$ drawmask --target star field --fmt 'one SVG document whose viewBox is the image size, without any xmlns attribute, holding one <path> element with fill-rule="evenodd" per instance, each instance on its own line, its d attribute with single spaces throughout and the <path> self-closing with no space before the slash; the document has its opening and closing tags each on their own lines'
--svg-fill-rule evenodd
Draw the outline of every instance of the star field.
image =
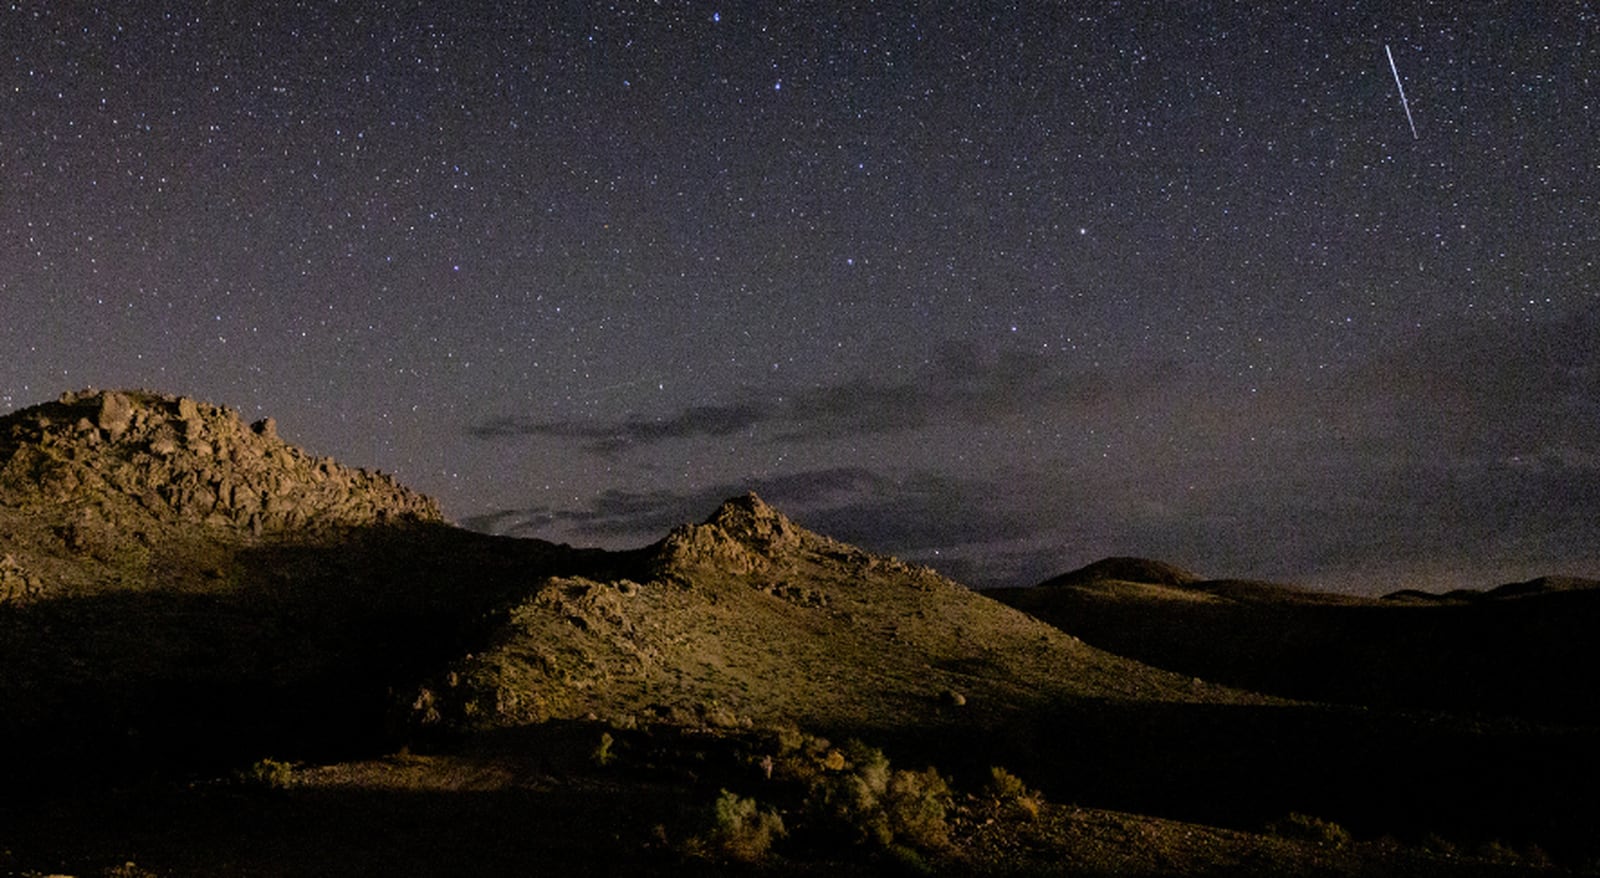
<svg viewBox="0 0 1600 878">
<path fill-rule="evenodd" d="M 1600 113 L 1600 16 L 1587 4 L 1121 4 L 564 4 L 26 2 L 0 6 L 0 412 L 84 386 L 150 386 L 274 416 L 290 442 L 397 475 L 472 526 L 601 546 L 637 545 L 751 487 L 808 526 L 984 584 L 1026 583 L 1110 554 L 1150 555 L 1214 574 L 1269 577 L 1361 590 L 1494 584 L 1502 578 L 1600 570 Z M 1400 75 L 1418 133 L 1414 139 L 1393 76 Z"/>
</svg>

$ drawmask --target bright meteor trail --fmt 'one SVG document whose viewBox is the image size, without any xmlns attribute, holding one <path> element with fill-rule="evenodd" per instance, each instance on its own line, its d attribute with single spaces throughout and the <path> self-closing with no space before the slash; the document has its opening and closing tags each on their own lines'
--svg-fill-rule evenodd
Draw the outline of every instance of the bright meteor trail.
<svg viewBox="0 0 1600 878">
<path fill-rule="evenodd" d="M 1385 50 L 1399 93 L 1414 139 L 1418 139 L 1418 135 L 1405 93 L 1389 45 L 1385 44 Z"/>
</svg>

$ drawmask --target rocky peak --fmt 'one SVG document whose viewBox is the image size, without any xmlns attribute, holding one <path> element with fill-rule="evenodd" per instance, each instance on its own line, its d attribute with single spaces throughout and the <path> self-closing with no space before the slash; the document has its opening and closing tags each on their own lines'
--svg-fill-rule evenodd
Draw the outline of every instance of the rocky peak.
<svg viewBox="0 0 1600 878">
<path fill-rule="evenodd" d="M 658 558 L 667 566 L 691 566 L 713 564 L 737 573 L 762 571 L 808 547 L 829 541 L 800 527 L 752 492 L 726 501 L 702 524 L 681 526 L 673 531 L 661 544 Z"/>
<path fill-rule="evenodd" d="M 726 500 L 707 521 L 706 525 L 718 528 L 730 537 L 766 554 L 775 554 L 798 547 L 807 532 L 760 498 L 752 491 L 742 496 Z"/>
<path fill-rule="evenodd" d="M 94 506 L 107 515 L 122 517 L 141 513 L 159 519 L 240 528 L 256 534 L 321 526 L 359 525 L 396 520 L 441 520 L 436 501 L 401 486 L 385 474 L 343 467 L 330 458 L 316 458 L 280 440 L 271 418 L 247 426 L 235 411 L 186 398 L 148 392 L 86 390 L 0 417 L 0 505 Z"/>
</svg>

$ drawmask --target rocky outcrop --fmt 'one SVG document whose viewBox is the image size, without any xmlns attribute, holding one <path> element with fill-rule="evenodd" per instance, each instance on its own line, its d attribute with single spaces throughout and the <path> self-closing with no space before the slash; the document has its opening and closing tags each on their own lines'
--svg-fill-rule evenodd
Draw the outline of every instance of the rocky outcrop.
<svg viewBox="0 0 1600 878">
<path fill-rule="evenodd" d="M 83 391 L 0 418 L 0 505 L 99 506 L 113 513 L 136 508 L 157 519 L 238 529 L 256 535 L 332 526 L 353 526 L 410 520 L 435 521 L 443 519 L 435 500 L 403 487 L 386 474 L 341 466 L 330 458 L 313 457 L 279 439 L 271 418 L 248 425 L 232 410 L 185 398 L 140 391 Z"/>
<path fill-rule="evenodd" d="M 784 556 L 792 554 L 805 543 L 823 539 L 796 525 L 753 493 L 728 500 L 706 521 L 698 525 L 685 525 L 674 530 L 660 545 L 658 561 L 663 568 L 709 565 L 734 573 L 743 574 L 765 571 Z"/>
<path fill-rule="evenodd" d="M 11 554 L 0 555 L 0 607 L 9 604 L 22 604 L 39 596 L 43 590 L 41 582 L 29 573 L 25 567 Z"/>
<path fill-rule="evenodd" d="M 895 557 L 875 554 L 801 527 L 752 492 L 727 500 L 704 523 L 679 526 L 650 550 L 652 575 L 668 581 L 687 582 L 706 572 L 716 577 L 731 575 L 744 579 L 750 585 L 791 602 L 816 606 L 827 602 L 808 587 L 794 588 L 790 580 L 802 580 L 819 570 L 848 570 L 854 576 L 881 575 L 903 575 L 922 586 L 946 581 L 930 568 L 907 563 Z"/>
</svg>

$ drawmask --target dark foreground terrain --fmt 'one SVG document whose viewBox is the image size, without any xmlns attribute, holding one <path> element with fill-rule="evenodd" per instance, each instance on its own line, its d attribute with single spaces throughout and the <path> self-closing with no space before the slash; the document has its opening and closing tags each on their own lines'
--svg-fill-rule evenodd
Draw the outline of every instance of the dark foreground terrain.
<svg viewBox="0 0 1600 878">
<path fill-rule="evenodd" d="M 1050 603 L 1006 596 L 1027 614 L 924 570 L 808 532 L 750 495 L 636 553 L 606 553 L 471 533 L 442 522 L 435 504 L 385 477 L 308 456 L 225 409 L 150 393 L 82 393 L 0 420 L 0 874 L 147 875 L 774 874 L 1385 875 L 1570 874 L 1596 864 L 1600 765 L 1591 704 L 1570 705 L 1593 665 L 1520 701 L 1463 700 L 1422 685 L 1341 691 L 1331 670 L 1305 688 L 1284 668 L 1257 669 L 1233 647 L 1209 658 L 1177 616 Z M 1466 634 L 1442 605 L 1411 596 L 1445 645 L 1513 635 L 1476 616 Z M 1202 621 L 1234 644 L 1251 642 L 1259 617 L 1224 609 Z M 1575 662 L 1587 654 L 1575 643 L 1548 647 Z M 1564 639 L 1577 629 L 1517 623 Z"/>
</svg>

